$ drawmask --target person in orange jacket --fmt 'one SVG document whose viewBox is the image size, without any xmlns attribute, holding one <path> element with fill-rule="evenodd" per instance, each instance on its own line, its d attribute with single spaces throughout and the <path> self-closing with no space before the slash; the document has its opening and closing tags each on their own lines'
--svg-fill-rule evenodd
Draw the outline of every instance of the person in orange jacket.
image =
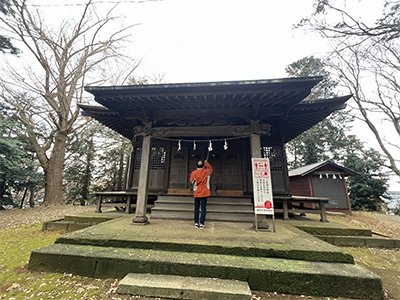
<svg viewBox="0 0 400 300">
<path fill-rule="evenodd" d="M 213 170 L 212 166 L 211 166 L 206 159 L 203 163 L 201 160 L 197 162 L 197 169 L 192 172 L 190 177 L 190 181 L 193 185 L 194 195 L 194 202 L 195 206 L 194 211 L 194 216 L 195 228 L 204 229 L 204 225 L 206 217 L 206 209 L 208 197 L 210 196 L 210 175 L 212 174 Z M 201 204 L 201 210 L 200 225 L 199 222 L 199 212 L 200 202 Z"/>
</svg>

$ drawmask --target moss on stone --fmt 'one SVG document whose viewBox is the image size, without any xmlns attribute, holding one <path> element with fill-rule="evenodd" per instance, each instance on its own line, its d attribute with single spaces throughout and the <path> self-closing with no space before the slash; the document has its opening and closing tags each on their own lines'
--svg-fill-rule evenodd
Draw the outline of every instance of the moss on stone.
<svg viewBox="0 0 400 300">
<path fill-rule="evenodd" d="M 372 231 L 368 229 L 350 228 L 328 227 L 312 226 L 296 225 L 296 227 L 310 234 L 315 235 L 325 235 L 346 236 L 372 236 Z"/>
<path fill-rule="evenodd" d="M 356 294 L 360 297 L 366 299 L 381 299 L 383 295 L 380 278 L 356 265 L 331 263 L 311 262 L 296 260 L 220 255 L 204 253 L 192 253 L 152 250 L 119 248 L 58 244 L 36 250 L 32 254 L 32 259 L 37 261 L 30 263 L 30 267 L 40 266 L 41 270 L 58 271 L 60 266 L 57 262 L 62 257 L 63 261 L 62 266 L 67 267 L 67 271 L 83 275 L 93 272 L 95 277 L 107 277 L 122 278 L 128 273 L 141 273 L 164 274 L 187 276 L 212 277 L 248 281 L 251 288 L 255 290 L 274 291 L 285 293 L 304 294 L 320 296 L 335 296 L 352 297 Z M 96 262 L 90 261 L 91 257 Z"/>
</svg>

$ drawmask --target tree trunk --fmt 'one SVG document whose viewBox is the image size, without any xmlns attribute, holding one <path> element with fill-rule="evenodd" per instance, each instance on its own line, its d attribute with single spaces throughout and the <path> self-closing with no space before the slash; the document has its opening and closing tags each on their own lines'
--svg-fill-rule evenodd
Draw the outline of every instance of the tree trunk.
<svg viewBox="0 0 400 300">
<path fill-rule="evenodd" d="M 33 185 L 30 187 L 30 191 L 29 204 L 30 208 L 34 208 L 35 207 L 34 196 L 35 188 Z"/>
<path fill-rule="evenodd" d="M 124 159 L 124 155 L 125 145 L 123 140 L 122 140 L 120 148 L 120 154 L 119 165 L 118 176 L 117 189 L 118 191 L 122 191 L 123 181 L 123 177 Z"/>
<path fill-rule="evenodd" d="M 65 151 L 67 135 L 60 132 L 56 134 L 54 145 L 51 156 L 44 170 L 45 180 L 45 195 L 43 205 L 46 206 L 62 206 L 66 204 L 63 198 L 63 192 L 62 188 L 64 164 L 65 160 Z"/>
<path fill-rule="evenodd" d="M 21 210 L 23 207 L 24 201 L 28 190 L 28 186 L 26 186 L 23 196 L 21 201 L 20 208 Z"/>
</svg>

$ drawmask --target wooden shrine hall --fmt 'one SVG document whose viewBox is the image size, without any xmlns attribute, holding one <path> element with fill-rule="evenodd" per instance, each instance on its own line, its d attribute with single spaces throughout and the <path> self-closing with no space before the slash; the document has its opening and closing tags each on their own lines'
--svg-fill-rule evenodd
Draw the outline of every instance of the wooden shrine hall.
<svg viewBox="0 0 400 300">
<path fill-rule="evenodd" d="M 146 211 L 148 195 L 190 195 L 190 186 L 189 177 L 199 159 L 205 159 L 209 154 L 209 161 L 214 169 L 211 185 L 213 197 L 252 197 L 251 157 L 268 157 L 270 161 L 274 198 L 291 196 L 285 149 L 285 144 L 335 111 L 344 107 L 346 101 L 352 96 L 347 96 L 322 100 L 304 101 L 314 86 L 321 81 L 323 77 L 307 77 L 264 80 L 192 83 L 115 86 L 87 86 L 86 90 L 94 95 L 98 106 L 80 105 L 85 115 L 93 118 L 132 141 L 133 149 L 126 191 L 136 196 L 136 211 L 133 223 L 147 223 Z"/>
</svg>

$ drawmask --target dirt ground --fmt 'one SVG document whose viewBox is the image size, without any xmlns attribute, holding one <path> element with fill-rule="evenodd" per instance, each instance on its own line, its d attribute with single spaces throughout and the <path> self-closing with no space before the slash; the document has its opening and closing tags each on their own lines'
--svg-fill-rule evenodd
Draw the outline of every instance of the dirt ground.
<svg viewBox="0 0 400 300">
<path fill-rule="evenodd" d="M 358 227 L 370 229 L 374 232 L 386 235 L 392 238 L 400 239 L 400 216 L 394 216 L 377 213 L 369 212 L 353 212 L 351 216 L 337 216 L 329 215 L 328 219 L 343 223 L 352 225 Z"/>
<path fill-rule="evenodd" d="M 37 223 L 41 223 L 53 219 L 62 218 L 66 215 L 73 214 L 78 214 L 86 212 L 92 212 L 96 209 L 92 206 L 65 206 L 61 207 L 40 207 L 19 209 L 5 210 L 0 210 L 0 230 L 16 227 L 24 225 L 29 225 Z"/>
<path fill-rule="evenodd" d="M 343 248 L 353 255 L 357 263 L 369 269 L 380 276 L 383 280 L 386 300 L 392 299 L 396 300 L 400 300 L 400 249 L 351 248 Z M 23 225 L 30 225 L 43 222 L 52 219 L 60 218 L 67 214 L 76 214 L 95 211 L 93 206 L 86 207 L 76 206 L 64 206 L 66 207 L 46 208 L 42 207 L 10 210 L 8 211 L 0 211 L 0 231 L 9 228 L 17 228 Z M 376 232 L 395 238 L 400 238 L 400 217 L 382 215 L 374 213 L 358 212 L 354 212 L 352 216 L 329 216 L 327 219 L 363 228 L 369 228 Z M 104 299 L 135 299 L 142 300 L 149 299 L 166 300 L 168 299 L 145 297 L 119 295 L 115 293 L 117 282 L 108 280 L 97 280 L 99 289 L 107 292 L 102 295 L 107 295 Z M 284 300 L 306 299 L 317 300 L 333 300 L 336 298 L 328 297 L 312 297 L 304 295 L 285 295 L 272 293 L 258 292 L 254 292 L 253 300 L 279 299 Z M 99 299 L 96 296 L 89 299 Z M 0 295 L 0 299 L 4 299 Z"/>
</svg>

